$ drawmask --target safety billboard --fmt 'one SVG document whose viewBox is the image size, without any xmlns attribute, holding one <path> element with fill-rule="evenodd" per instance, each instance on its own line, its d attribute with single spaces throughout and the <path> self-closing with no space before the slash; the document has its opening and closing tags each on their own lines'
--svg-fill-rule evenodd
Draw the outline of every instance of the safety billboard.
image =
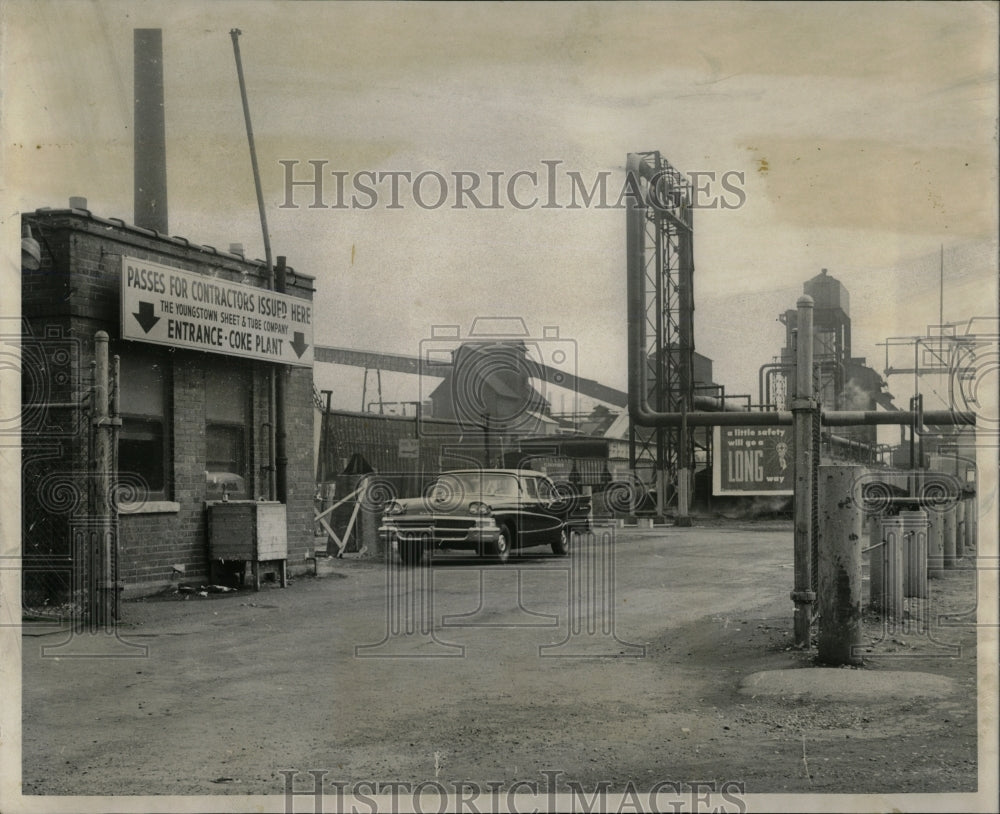
<svg viewBox="0 0 1000 814">
<path fill-rule="evenodd" d="M 714 431 L 713 476 L 713 495 L 792 495 L 794 486 L 792 426 L 717 426 Z"/>
</svg>

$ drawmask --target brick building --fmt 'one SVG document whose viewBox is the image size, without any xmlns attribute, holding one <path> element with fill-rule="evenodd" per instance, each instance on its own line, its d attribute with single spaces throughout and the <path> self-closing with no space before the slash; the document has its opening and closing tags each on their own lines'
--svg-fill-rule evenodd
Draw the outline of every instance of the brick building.
<svg viewBox="0 0 1000 814">
<path fill-rule="evenodd" d="M 120 357 L 119 426 L 117 433 L 117 579 L 127 595 L 149 592 L 175 581 L 209 580 L 208 502 L 279 498 L 286 508 L 288 569 L 301 568 L 312 539 L 314 480 L 311 304 L 314 279 L 288 269 L 283 295 L 270 292 L 264 263 L 91 214 L 86 208 L 42 209 L 23 216 L 38 255 L 22 269 L 22 436 L 23 550 L 25 603 L 68 601 L 79 581 L 80 561 L 72 540 L 95 516 L 93 442 L 95 334 L 102 330 L 110 336 L 110 354 Z M 271 370 L 283 387 L 285 458 L 272 459 Z M 271 471 L 282 468 L 278 496 L 271 489 Z"/>
</svg>

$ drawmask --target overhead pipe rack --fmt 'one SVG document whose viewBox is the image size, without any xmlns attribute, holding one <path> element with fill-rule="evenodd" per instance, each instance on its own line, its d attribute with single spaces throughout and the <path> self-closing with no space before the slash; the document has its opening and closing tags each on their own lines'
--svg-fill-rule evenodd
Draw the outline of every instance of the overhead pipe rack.
<svg viewBox="0 0 1000 814">
<path fill-rule="evenodd" d="M 646 326 L 644 280 L 645 236 L 644 225 L 647 207 L 657 205 L 657 185 L 664 181 L 640 154 L 630 153 L 627 160 L 627 186 L 636 191 L 647 190 L 645 195 L 629 196 L 626 213 L 628 336 L 628 408 L 633 425 L 655 428 L 705 426 L 794 426 L 795 464 L 793 513 L 794 517 L 794 586 L 791 597 L 795 605 L 794 634 L 796 647 L 809 648 L 811 639 L 812 609 L 817 597 L 813 586 L 814 535 L 813 524 L 814 470 L 817 459 L 813 435 L 816 417 L 826 426 L 887 425 L 910 425 L 911 431 L 925 425 L 976 425 L 975 413 L 955 410 L 929 411 L 918 410 L 900 411 L 823 411 L 813 393 L 813 298 L 804 294 L 797 302 L 798 331 L 794 376 L 795 390 L 790 401 L 791 411 L 741 412 L 692 411 L 672 412 L 652 410 L 647 403 L 646 362 Z M 686 517 L 686 505 L 680 505 L 678 514 Z M 674 217 L 673 213 L 664 209 L 662 217 Z"/>
</svg>

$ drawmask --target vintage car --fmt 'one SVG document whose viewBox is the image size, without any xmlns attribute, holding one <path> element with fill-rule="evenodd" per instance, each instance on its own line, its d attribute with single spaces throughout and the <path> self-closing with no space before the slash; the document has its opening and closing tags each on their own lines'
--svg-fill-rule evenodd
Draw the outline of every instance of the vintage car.
<svg viewBox="0 0 1000 814">
<path fill-rule="evenodd" d="M 548 544 L 556 555 L 566 556 L 569 552 L 573 529 L 587 528 L 591 497 L 572 493 L 567 485 L 556 486 L 543 472 L 515 469 L 483 469 L 445 472 L 437 477 L 420 497 L 392 501 L 386 505 L 379 532 L 383 544 L 388 548 L 395 545 L 401 562 L 414 566 L 436 549 L 470 550 L 506 563 L 512 550 Z"/>
</svg>

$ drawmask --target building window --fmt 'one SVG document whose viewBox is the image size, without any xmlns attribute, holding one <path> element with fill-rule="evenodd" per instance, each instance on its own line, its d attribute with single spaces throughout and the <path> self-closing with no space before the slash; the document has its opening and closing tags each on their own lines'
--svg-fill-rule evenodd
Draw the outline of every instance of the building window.
<svg viewBox="0 0 1000 814">
<path fill-rule="evenodd" d="M 205 364 L 206 430 L 206 499 L 237 498 L 250 498 L 252 494 L 249 460 L 249 423 L 251 392 L 249 370 L 232 363 L 213 360 Z"/>
<path fill-rule="evenodd" d="M 164 355 L 129 346 L 120 353 L 120 414 L 122 422 L 118 442 L 118 466 L 120 477 L 136 478 L 144 482 L 149 499 L 167 499 L 170 486 L 169 451 L 169 418 L 167 409 L 169 388 L 169 364 Z"/>
</svg>

